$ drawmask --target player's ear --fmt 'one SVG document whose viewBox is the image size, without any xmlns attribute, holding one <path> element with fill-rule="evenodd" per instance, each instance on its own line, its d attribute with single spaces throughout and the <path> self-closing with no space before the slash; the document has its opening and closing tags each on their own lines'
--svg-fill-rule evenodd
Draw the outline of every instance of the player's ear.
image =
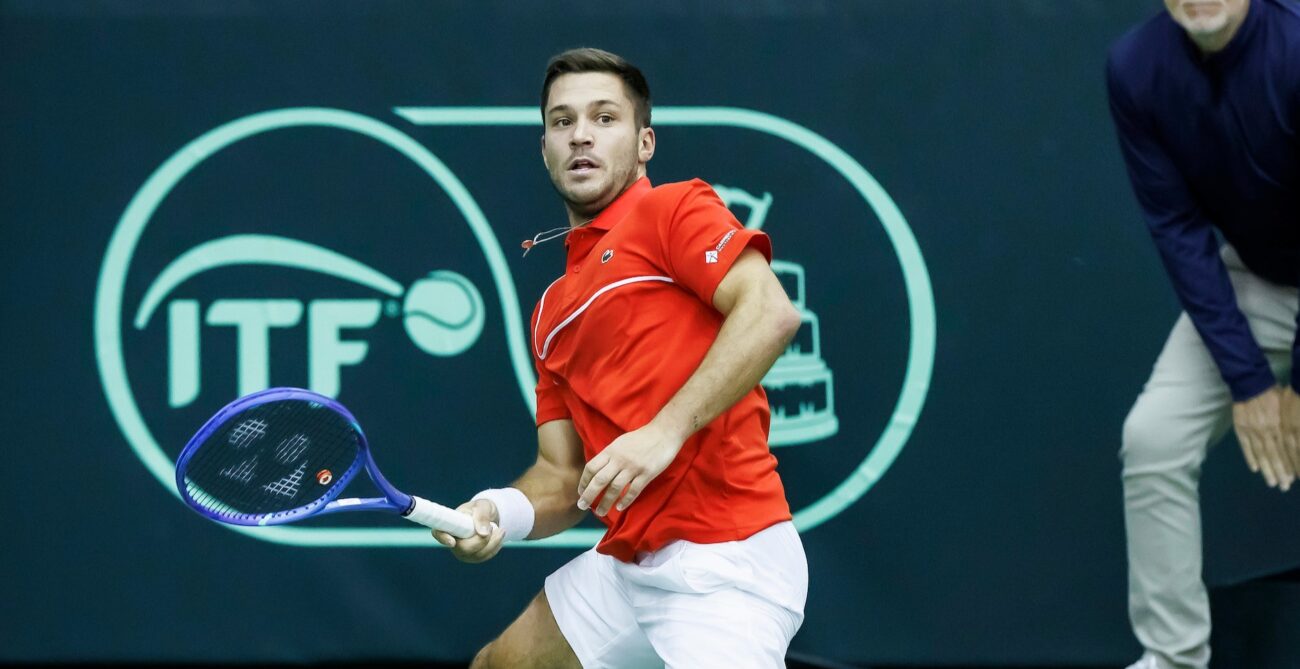
<svg viewBox="0 0 1300 669">
<path fill-rule="evenodd" d="M 639 129 L 638 146 L 638 158 L 641 163 L 646 163 L 653 157 L 655 149 L 655 133 L 652 127 L 647 127 Z"/>
<path fill-rule="evenodd" d="M 540 145 L 541 153 L 545 167 L 549 172 L 549 162 L 547 158 L 546 151 L 546 138 L 544 133 L 540 138 Z"/>
</svg>

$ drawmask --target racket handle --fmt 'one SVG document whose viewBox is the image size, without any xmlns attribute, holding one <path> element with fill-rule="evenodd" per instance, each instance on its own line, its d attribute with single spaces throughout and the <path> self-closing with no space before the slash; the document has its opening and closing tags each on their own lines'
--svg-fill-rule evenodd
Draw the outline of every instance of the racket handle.
<svg viewBox="0 0 1300 669">
<path fill-rule="evenodd" d="M 473 536 L 475 532 L 472 518 L 466 514 L 428 500 L 412 495 L 414 504 L 411 510 L 404 515 L 407 519 L 432 529 L 446 532 L 457 538 L 467 538 Z"/>
</svg>

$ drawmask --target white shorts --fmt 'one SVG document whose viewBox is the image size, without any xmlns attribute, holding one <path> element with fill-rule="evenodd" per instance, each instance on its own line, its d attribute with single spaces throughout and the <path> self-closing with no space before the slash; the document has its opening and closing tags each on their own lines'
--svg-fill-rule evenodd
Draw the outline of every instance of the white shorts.
<svg viewBox="0 0 1300 669">
<path fill-rule="evenodd" d="M 654 552 L 642 555 L 634 565 L 589 549 L 546 578 L 545 592 L 558 626 L 585 669 L 698 668 L 709 667 L 784 668 L 787 647 L 802 623 L 808 580 L 807 564 L 800 537 L 788 520 L 759 532 L 745 540 L 712 544 L 675 541 Z"/>
</svg>

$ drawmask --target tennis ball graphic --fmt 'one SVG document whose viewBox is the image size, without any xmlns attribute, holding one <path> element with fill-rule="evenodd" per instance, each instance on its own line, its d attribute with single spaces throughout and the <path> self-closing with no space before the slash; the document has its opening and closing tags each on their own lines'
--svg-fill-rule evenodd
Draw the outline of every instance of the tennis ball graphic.
<svg viewBox="0 0 1300 669">
<path fill-rule="evenodd" d="M 407 292 L 403 303 L 404 327 L 409 337 L 421 350 L 436 356 L 448 357 L 460 354 L 474 344 L 482 333 L 485 317 L 484 303 L 478 290 L 466 277 L 448 270 L 438 270 L 413 283 Z"/>
</svg>

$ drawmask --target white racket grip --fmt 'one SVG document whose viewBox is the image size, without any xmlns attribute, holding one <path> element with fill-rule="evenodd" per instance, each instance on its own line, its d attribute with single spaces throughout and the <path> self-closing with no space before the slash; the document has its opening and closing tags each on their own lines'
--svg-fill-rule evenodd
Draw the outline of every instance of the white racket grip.
<svg viewBox="0 0 1300 669">
<path fill-rule="evenodd" d="M 466 514 L 428 500 L 413 495 L 414 506 L 408 515 L 404 515 L 407 519 L 432 529 L 446 532 L 457 538 L 467 538 L 475 535 L 475 530 L 472 517 Z"/>
</svg>

